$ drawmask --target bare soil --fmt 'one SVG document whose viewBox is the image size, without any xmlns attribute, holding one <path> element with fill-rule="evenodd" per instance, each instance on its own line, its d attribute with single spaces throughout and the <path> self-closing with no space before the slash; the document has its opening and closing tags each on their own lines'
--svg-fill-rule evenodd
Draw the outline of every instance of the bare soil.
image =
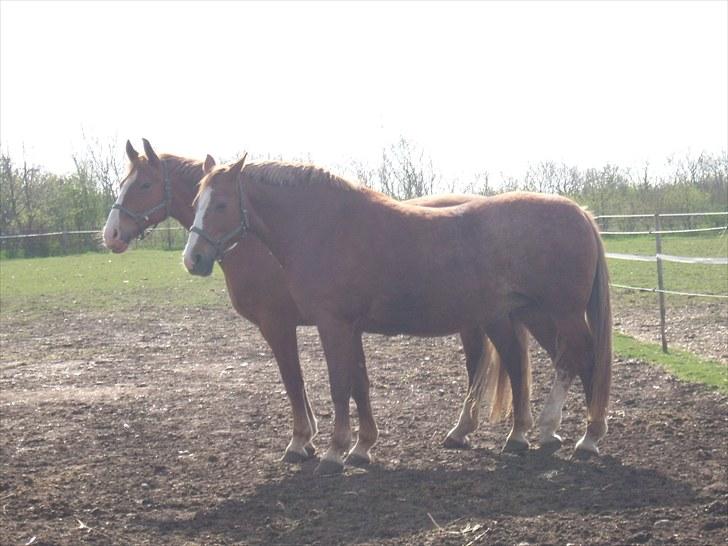
<svg viewBox="0 0 728 546">
<path fill-rule="evenodd" d="M 602 458 L 585 461 L 569 459 L 585 423 L 583 396 L 575 385 L 568 400 L 562 430 L 565 447 L 553 456 L 539 455 L 535 449 L 523 456 L 499 455 L 508 426 L 484 423 L 473 436 L 474 449 L 453 452 L 440 446 L 446 432 L 455 423 L 465 388 L 463 357 L 456 338 L 426 339 L 368 336 L 365 345 L 372 382 L 372 405 L 382 434 L 367 469 L 349 468 L 340 477 L 314 478 L 315 460 L 292 466 L 279 461 L 290 435 L 290 410 L 271 352 L 255 328 L 227 310 L 143 308 L 127 313 L 53 312 L 36 322 L 2 319 L 0 369 L 0 545 L 135 544 L 453 544 L 725 544 L 728 540 L 728 397 L 707 388 L 678 381 L 661 370 L 637 361 L 616 361 L 609 431 L 601 444 Z M 299 337 L 304 372 L 321 431 L 316 444 L 325 448 L 333 425 L 325 365 L 315 329 L 300 328 Z M 671 334 L 703 354 L 726 359 L 724 324 L 708 323 L 690 339 L 692 319 Z M 539 411 L 551 382 L 551 363 L 534 350 L 534 410 Z M 619 313 L 618 324 L 628 332 L 654 320 Z M 655 328 L 647 327 L 641 337 L 652 337 Z"/>
</svg>

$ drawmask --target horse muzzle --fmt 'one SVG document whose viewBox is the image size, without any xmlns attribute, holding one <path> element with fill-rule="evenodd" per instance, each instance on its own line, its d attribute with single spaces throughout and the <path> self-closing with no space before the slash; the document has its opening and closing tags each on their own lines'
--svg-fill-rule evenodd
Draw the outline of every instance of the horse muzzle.
<svg viewBox="0 0 728 546">
<path fill-rule="evenodd" d="M 122 236 L 118 229 L 106 227 L 103 232 L 103 242 L 106 247 L 114 253 L 123 253 L 129 248 L 129 241 L 127 237 Z"/>
<path fill-rule="evenodd" d="M 190 256 L 185 255 L 184 264 L 190 274 L 204 277 L 209 276 L 212 272 L 215 260 L 211 257 L 206 256 L 200 253 L 195 253 Z"/>
</svg>

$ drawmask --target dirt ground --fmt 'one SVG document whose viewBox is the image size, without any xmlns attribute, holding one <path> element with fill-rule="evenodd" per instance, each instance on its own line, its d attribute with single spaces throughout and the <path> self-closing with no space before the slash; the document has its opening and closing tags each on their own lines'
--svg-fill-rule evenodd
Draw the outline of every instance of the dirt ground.
<svg viewBox="0 0 728 546">
<path fill-rule="evenodd" d="M 290 410 L 270 351 L 255 328 L 225 309 L 143 309 L 129 313 L 54 312 L 35 323 L 2 320 L 0 383 L 0 543 L 10 545 L 141 544 L 441 544 L 467 546 L 479 544 L 725 544 L 728 540 L 728 398 L 708 389 L 678 381 L 657 368 L 633 360 L 616 361 L 610 425 L 599 460 L 575 461 L 569 455 L 584 426 L 584 400 L 576 384 L 570 394 L 561 431 L 566 445 L 557 455 L 499 455 L 508 426 L 483 423 L 472 438 L 474 449 L 455 451 L 442 448 L 443 437 L 456 420 L 465 386 L 463 358 L 456 338 L 427 339 L 367 336 L 365 345 L 372 382 L 372 403 L 381 434 L 373 453 L 376 462 L 366 469 L 348 468 L 342 476 L 314 478 L 315 460 L 297 466 L 279 462 L 291 430 Z M 299 328 L 300 350 L 309 392 L 319 423 L 318 449 L 326 447 L 333 424 L 325 366 L 315 329 Z M 689 317 L 671 333 L 679 342 L 704 354 L 726 359 L 726 322 L 705 320 L 700 330 Z M 534 410 L 539 412 L 551 381 L 551 364 L 534 350 Z M 620 314 L 616 324 L 643 337 L 654 337 L 655 317 Z M 704 310 L 705 317 L 724 317 L 725 307 Z"/>
<path fill-rule="evenodd" d="M 724 300 L 709 300 L 691 297 L 671 299 L 666 302 L 666 335 L 669 348 L 681 349 L 728 364 L 728 303 Z M 613 300 L 614 327 L 618 330 L 642 340 L 657 343 L 661 342 L 659 309 L 656 297 L 636 297 L 634 293 L 620 291 Z"/>
</svg>

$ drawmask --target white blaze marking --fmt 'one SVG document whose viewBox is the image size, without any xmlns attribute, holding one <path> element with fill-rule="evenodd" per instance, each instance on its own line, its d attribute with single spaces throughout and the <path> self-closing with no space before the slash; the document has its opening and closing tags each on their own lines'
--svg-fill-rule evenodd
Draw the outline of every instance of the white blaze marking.
<svg viewBox="0 0 728 546">
<path fill-rule="evenodd" d="M 212 196 L 212 188 L 208 187 L 202 191 L 198 200 L 193 226 L 199 229 L 204 229 L 203 225 L 203 221 L 206 210 L 210 203 Z M 198 243 L 199 235 L 191 231 L 183 254 L 183 259 L 186 265 L 195 263 L 190 259 L 193 250 Z"/>
<path fill-rule="evenodd" d="M 107 245 L 110 241 L 114 239 L 113 234 L 115 230 L 119 231 L 120 225 L 120 211 L 117 209 L 112 209 L 109 214 L 103 231 L 104 241 Z M 127 192 L 136 179 L 137 175 L 137 170 L 135 169 L 128 177 L 123 185 L 115 203 L 118 204 L 122 204 Z"/>
</svg>

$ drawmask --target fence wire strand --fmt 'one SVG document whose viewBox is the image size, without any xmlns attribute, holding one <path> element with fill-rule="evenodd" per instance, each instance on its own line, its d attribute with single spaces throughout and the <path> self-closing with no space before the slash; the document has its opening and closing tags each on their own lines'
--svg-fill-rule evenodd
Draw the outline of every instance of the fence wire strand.
<svg viewBox="0 0 728 546">
<path fill-rule="evenodd" d="M 723 299 L 728 299 L 728 295 L 694 293 L 666 290 L 662 290 L 655 288 L 636 287 L 627 285 L 623 285 L 614 283 L 610 283 L 610 286 L 617 288 L 632 290 L 637 291 L 660 293 L 693 297 L 701 297 Z"/>
<path fill-rule="evenodd" d="M 699 232 L 728 231 L 728 226 L 679 230 L 657 230 L 622 232 L 602 231 L 601 235 L 613 236 L 626 235 L 651 235 L 697 233 Z M 611 287 L 629 290 L 693 297 L 728 299 L 728 295 L 694 293 L 633 286 L 611 283 Z M 101 234 L 101 229 L 95 230 L 84 230 L 26 234 L 8 235 L 0 235 L 0 241 L 8 241 L 44 237 Z M 728 258 L 713 258 L 674 256 L 661 254 L 658 258 L 662 260 L 683 263 L 721 265 L 728 265 Z M 607 258 L 648 262 L 655 262 L 659 256 L 636 255 L 616 253 L 607 253 Z M 728 212 L 709 212 L 707 213 L 682 213 L 660 214 L 661 217 L 706 216 L 728 215 Z M 596 220 L 602 219 L 633 218 L 652 218 L 655 214 L 630 214 L 626 215 L 605 215 L 595 216 Z M 180 231 L 185 229 L 180 226 L 170 226 L 166 227 L 158 227 L 156 231 Z"/>
</svg>

